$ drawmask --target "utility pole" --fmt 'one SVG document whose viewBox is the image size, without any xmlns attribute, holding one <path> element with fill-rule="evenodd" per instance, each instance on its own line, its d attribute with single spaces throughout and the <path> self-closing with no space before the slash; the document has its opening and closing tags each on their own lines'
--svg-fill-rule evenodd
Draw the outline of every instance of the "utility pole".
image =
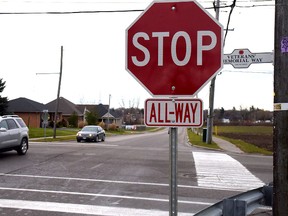
<svg viewBox="0 0 288 216">
<path fill-rule="evenodd" d="M 273 125 L 274 123 L 273 132 L 273 155 L 274 162 L 273 177 L 274 175 L 273 184 L 273 216 L 284 216 L 288 215 L 288 139 L 288 18 L 288 0 L 275 0 L 275 22 L 274 61 L 274 116 Z"/>
<path fill-rule="evenodd" d="M 61 46 L 61 51 L 60 66 L 59 81 L 57 94 L 56 105 L 54 117 L 53 137 L 55 140 L 56 136 L 56 130 L 57 118 L 59 106 L 60 89 L 61 87 L 62 72 L 63 64 L 63 46 Z"/>
<path fill-rule="evenodd" d="M 209 103 L 209 110 L 207 120 L 207 131 L 206 142 L 207 144 L 211 144 L 212 143 L 213 125 L 214 101 L 215 83 L 217 74 L 211 81 L 210 86 Z M 220 0 L 217 0 L 216 5 L 216 19 L 219 20 L 219 14 Z"/>
</svg>

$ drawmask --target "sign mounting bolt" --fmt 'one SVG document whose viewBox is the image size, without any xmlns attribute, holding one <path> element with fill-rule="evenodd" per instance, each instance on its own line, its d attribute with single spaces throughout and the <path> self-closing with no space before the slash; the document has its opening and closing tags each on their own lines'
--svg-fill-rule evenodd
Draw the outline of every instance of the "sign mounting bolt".
<svg viewBox="0 0 288 216">
<path fill-rule="evenodd" d="M 172 91 L 175 91 L 176 87 L 174 86 L 172 86 L 171 90 L 172 88 Z"/>
</svg>

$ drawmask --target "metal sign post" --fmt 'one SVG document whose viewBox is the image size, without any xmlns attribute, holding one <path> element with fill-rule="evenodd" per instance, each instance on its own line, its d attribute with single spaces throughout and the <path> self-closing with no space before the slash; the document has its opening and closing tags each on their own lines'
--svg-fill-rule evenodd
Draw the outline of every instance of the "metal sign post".
<svg viewBox="0 0 288 216">
<path fill-rule="evenodd" d="M 42 113 L 41 117 L 43 121 L 42 124 L 42 125 L 44 128 L 44 140 L 46 140 L 46 128 L 48 124 L 49 117 L 48 110 L 43 110 Z"/>
<path fill-rule="evenodd" d="M 177 133 L 178 131 L 176 127 L 170 127 L 169 130 L 169 152 L 170 172 L 170 182 L 169 187 L 170 185 L 169 205 L 169 215 L 172 216 L 177 216 L 178 208 L 178 198 L 177 179 L 177 174 L 178 176 L 177 167 L 178 154 L 177 145 Z"/>
</svg>

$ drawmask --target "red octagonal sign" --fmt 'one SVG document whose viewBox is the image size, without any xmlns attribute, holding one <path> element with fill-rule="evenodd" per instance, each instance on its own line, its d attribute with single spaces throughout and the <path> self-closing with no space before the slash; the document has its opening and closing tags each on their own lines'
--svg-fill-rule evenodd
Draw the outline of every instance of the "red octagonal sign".
<svg viewBox="0 0 288 216">
<path fill-rule="evenodd" d="M 152 96 L 181 96 L 194 95 L 215 75 L 222 69 L 222 56 L 223 52 L 222 45 L 222 37 L 223 27 L 210 14 L 195 1 L 188 0 L 178 1 L 155 1 L 126 29 L 126 70 L 139 82 L 147 89 Z"/>
</svg>

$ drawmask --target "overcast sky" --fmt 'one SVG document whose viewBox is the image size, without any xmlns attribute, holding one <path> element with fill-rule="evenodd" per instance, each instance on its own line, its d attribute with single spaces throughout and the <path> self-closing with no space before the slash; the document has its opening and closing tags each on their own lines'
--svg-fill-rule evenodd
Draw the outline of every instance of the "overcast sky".
<svg viewBox="0 0 288 216">
<path fill-rule="evenodd" d="M 14 1 L 0 0 L 0 31 L 0 76 L 6 83 L 6 87 L 1 96 L 6 96 L 11 100 L 19 97 L 23 97 L 43 103 L 49 102 L 57 98 L 58 81 L 60 68 L 60 47 L 64 46 L 63 71 L 62 82 L 60 95 L 76 104 L 81 103 L 109 103 L 109 95 L 111 95 L 111 107 L 117 108 L 121 106 L 129 107 L 133 105 L 144 108 L 144 100 L 151 97 L 146 91 L 125 69 L 125 30 L 142 12 L 118 12 L 67 14 L 2 14 L 17 12 L 45 12 L 88 11 L 143 10 L 152 2 L 148 0 L 137 1 L 133 0 L 114 0 L 110 1 L 92 0 L 22 0 Z M 268 110 L 273 110 L 273 64 L 255 64 L 246 69 L 235 69 L 230 65 L 225 65 L 221 74 L 216 77 L 215 102 L 214 107 L 227 109 L 236 108 L 248 108 L 252 106 Z M 231 53 L 234 49 L 247 48 L 252 52 L 272 52 L 274 45 L 274 1 L 252 1 L 240 0 L 232 13 L 229 29 L 234 30 L 228 32 L 224 53 Z M 209 84 L 198 95 L 204 102 L 204 108 L 208 108 Z M 229 8 L 222 8 L 220 12 L 220 22 L 226 27 Z M 203 1 L 198 2 L 206 8 L 213 6 L 211 0 Z M 231 5 L 231 1 L 221 1 L 221 5 Z M 209 8 L 208 12 L 215 16 L 215 12 Z M 42 73 L 53 73 L 47 75 Z"/>
</svg>

